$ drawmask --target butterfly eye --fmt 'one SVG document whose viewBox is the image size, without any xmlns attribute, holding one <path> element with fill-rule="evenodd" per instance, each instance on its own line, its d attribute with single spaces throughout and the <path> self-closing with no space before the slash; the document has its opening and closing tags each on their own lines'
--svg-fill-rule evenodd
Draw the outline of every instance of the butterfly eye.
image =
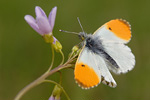
<svg viewBox="0 0 150 100">
<path fill-rule="evenodd" d="M 91 42 L 91 38 L 89 38 L 88 37 L 87 42 Z"/>
</svg>

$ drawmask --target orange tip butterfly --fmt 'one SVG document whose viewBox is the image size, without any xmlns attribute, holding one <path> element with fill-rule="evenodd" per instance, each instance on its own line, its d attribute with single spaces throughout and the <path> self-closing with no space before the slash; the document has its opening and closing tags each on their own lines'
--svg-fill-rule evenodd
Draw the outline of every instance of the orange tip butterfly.
<svg viewBox="0 0 150 100">
<path fill-rule="evenodd" d="M 131 28 L 130 24 L 126 21 L 121 19 L 115 19 L 110 21 L 106 23 L 97 30 L 95 31 L 93 35 L 91 34 L 86 34 L 83 29 L 79 19 L 78 17 L 78 21 L 81 27 L 83 32 L 78 33 L 74 32 L 70 32 L 61 30 L 59 31 L 70 33 L 78 34 L 81 39 L 83 42 L 83 46 L 75 65 L 74 76 L 75 74 L 75 79 L 79 86 L 83 88 L 84 89 L 88 89 L 96 86 L 102 82 L 102 83 L 114 88 L 115 86 L 116 88 L 117 84 L 113 78 L 110 72 L 111 71 L 115 73 L 116 74 L 125 73 L 133 69 L 135 65 L 135 58 L 131 51 L 131 50 L 126 44 L 130 41 L 131 37 Z"/>
<path fill-rule="evenodd" d="M 75 79 L 79 86 L 83 88 L 84 89 L 88 89 L 96 86 L 102 82 L 102 83 L 107 85 L 111 87 L 115 87 L 118 85 L 117 84 L 111 74 L 110 71 L 114 72 L 116 74 L 125 73 L 133 69 L 135 65 L 135 58 L 131 51 L 131 50 L 126 44 L 130 41 L 131 37 L 131 29 L 130 25 L 127 21 L 120 19 L 116 19 L 110 21 L 106 23 L 97 30 L 95 31 L 93 35 L 89 34 L 86 34 L 84 31 L 79 33 L 80 38 L 83 40 L 83 46 L 75 65 L 74 76 L 75 74 Z M 83 31 L 83 29 L 79 20 L 78 18 L 78 20 L 80 25 L 82 29 Z"/>
</svg>

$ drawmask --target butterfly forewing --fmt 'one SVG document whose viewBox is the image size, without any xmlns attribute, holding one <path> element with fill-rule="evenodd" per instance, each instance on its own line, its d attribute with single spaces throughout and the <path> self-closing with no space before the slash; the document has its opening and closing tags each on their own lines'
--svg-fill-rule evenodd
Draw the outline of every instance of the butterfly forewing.
<svg viewBox="0 0 150 100">
<path fill-rule="evenodd" d="M 75 72 L 74 70 L 75 78 L 76 82 L 80 85 L 78 86 L 82 86 L 81 87 L 86 89 L 89 88 L 96 86 L 101 82 L 101 75 L 99 70 L 97 66 L 96 67 L 96 63 L 93 56 L 93 52 L 87 48 L 86 47 L 84 48 L 83 49 L 80 54 L 75 65 Z"/>
<path fill-rule="evenodd" d="M 130 41 L 131 37 L 131 29 L 130 25 L 127 21 L 120 19 L 114 19 L 116 20 L 112 20 L 106 23 L 101 27 L 97 30 L 95 31 L 93 35 L 95 35 L 95 36 L 100 38 L 100 39 L 104 41 L 108 41 L 108 42 L 110 41 L 118 43 L 128 43 Z"/>
</svg>

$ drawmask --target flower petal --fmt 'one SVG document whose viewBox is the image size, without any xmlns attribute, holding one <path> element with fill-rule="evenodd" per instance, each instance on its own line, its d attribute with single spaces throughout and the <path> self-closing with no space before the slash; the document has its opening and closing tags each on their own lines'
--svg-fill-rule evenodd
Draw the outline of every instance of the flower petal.
<svg viewBox="0 0 150 100">
<path fill-rule="evenodd" d="M 35 9 L 36 17 L 43 17 L 47 18 L 46 14 L 44 14 L 46 13 L 42 10 L 43 9 L 38 6 L 36 6 Z"/>
<path fill-rule="evenodd" d="M 57 42 L 55 41 L 59 41 L 53 36 L 53 40 L 54 38 L 53 43 L 54 44 Z"/>
<path fill-rule="evenodd" d="M 37 24 L 39 28 L 39 29 L 42 33 L 43 34 L 48 34 L 52 32 L 52 30 L 49 23 L 47 18 L 43 17 L 37 17 L 36 22 L 37 20 Z"/>
<path fill-rule="evenodd" d="M 52 29 L 53 29 L 55 22 L 56 15 L 57 9 L 56 5 L 51 11 L 49 15 L 49 22 Z"/>
<path fill-rule="evenodd" d="M 54 100 L 56 99 L 52 96 L 47 100 Z"/>
<path fill-rule="evenodd" d="M 37 32 L 40 34 L 41 34 L 41 30 L 40 32 L 38 25 L 36 24 L 36 20 L 30 15 L 26 15 L 24 18 L 29 25 Z"/>
</svg>

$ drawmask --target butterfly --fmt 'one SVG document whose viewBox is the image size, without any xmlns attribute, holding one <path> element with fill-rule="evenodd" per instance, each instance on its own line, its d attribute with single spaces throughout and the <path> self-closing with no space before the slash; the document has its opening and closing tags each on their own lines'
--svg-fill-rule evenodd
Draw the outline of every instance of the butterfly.
<svg viewBox="0 0 150 100">
<path fill-rule="evenodd" d="M 111 20 L 103 25 L 97 30 L 92 34 L 86 34 L 84 31 L 79 33 L 80 38 L 83 40 L 83 46 L 75 65 L 75 68 L 74 73 L 75 79 L 79 86 L 83 88 L 84 89 L 88 89 L 96 86 L 102 82 L 102 83 L 107 85 L 111 87 L 115 87 L 118 85 L 117 84 L 111 74 L 110 71 L 114 72 L 115 74 L 126 73 L 134 68 L 135 64 L 135 57 L 131 51 L 131 49 L 126 45 L 131 39 L 131 28 L 130 24 L 126 21 L 122 19 L 113 19 L 115 20 Z M 81 28 L 83 27 L 80 24 Z"/>
</svg>

